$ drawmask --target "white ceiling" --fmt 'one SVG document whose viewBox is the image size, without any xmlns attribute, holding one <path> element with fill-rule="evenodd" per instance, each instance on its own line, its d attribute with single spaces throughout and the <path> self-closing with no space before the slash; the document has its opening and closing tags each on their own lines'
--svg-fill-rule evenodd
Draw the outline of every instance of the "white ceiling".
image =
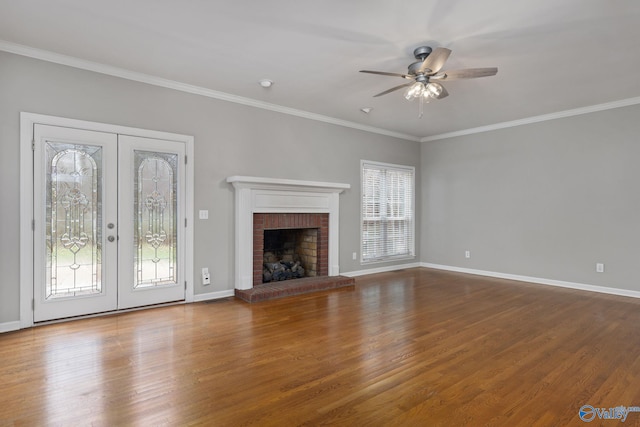
<svg viewBox="0 0 640 427">
<path fill-rule="evenodd" d="M 0 0 L 0 40 L 40 49 L 276 105 L 421 138 L 639 97 L 640 43 L 640 0 L 403 0 L 181 0 Z M 445 83 L 451 96 L 425 105 L 425 117 L 418 119 L 418 103 L 405 101 L 401 90 L 375 99 L 372 95 L 407 81 L 398 78 L 358 73 L 362 69 L 403 72 L 413 60 L 413 49 L 422 45 L 450 48 L 453 52 L 443 69 L 498 67 L 498 76 Z M 263 89 L 257 82 L 264 77 L 276 82 L 270 89 Z M 359 109 L 372 106 L 373 110 L 368 116 Z"/>
</svg>

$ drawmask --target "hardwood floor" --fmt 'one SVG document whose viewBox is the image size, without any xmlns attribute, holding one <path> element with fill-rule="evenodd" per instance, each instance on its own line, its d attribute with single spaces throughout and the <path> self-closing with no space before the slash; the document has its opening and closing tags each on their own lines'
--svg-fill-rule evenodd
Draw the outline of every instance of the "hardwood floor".
<svg viewBox="0 0 640 427">
<path fill-rule="evenodd" d="M 176 306 L 75 321 L 0 334 L 0 425 L 122 426 L 133 425 L 291 426 L 300 425 L 397 426 L 583 426 L 577 412 L 584 404 L 600 408 L 640 406 L 640 300 L 427 269 L 411 270 L 357 277 L 355 289 L 344 289 L 252 304 L 233 299 Z M 640 413 L 631 412 L 623 425 L 640 425 Z M 617 425 L 617 421 L 596 419 L 587 425 Z"/>
</svg>

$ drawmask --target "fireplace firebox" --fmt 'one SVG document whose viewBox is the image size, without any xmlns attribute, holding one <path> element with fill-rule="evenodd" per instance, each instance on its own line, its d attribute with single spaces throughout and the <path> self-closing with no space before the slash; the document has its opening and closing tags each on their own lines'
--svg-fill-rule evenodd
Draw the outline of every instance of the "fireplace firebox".
<svg viewBox="0 0 640 427">
<path fill-rule="evenodd" d="M 318 228 L 304 228 L 302 229 L 286 229 L 264 230 L 263 283 L 309 277 L 315 277 L 317 273 L 317 244 Z"/>
<path fill-rule="evenodd" d="M 254 255 L 253 268 L 253 285 L 276 281 L 305 277 L 328 276 L 328 258 L 329 214 L 317 213 L 280 214 L 266 213 L 254 213 L 253 218 L 253 251 Z"/>
</svg>

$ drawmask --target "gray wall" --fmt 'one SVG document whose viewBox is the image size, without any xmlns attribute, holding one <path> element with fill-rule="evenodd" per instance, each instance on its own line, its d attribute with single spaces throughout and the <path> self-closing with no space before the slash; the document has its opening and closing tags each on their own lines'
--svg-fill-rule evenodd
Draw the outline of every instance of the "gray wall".
<svg viewBox="0 0 640 427">
<path fill-rule="evenodd" d="M 428 263 L 640 291 L 640 284 L 636 270 L 640 260 L 640 142 L 640 105 L 600 112 L 422 144 L 422 219 L 421 261 Z M 605 263 L 605 273 L 595 273 L 595 262 Z M 471 250 L 471 259 L 465 259 L 464 250 Z"/>
<path fill-rule="evenodd" d="M 0 278 L 0 323 L 19 320 L 19 171 L 19 113 L 23 111 L 191 135 L 195 136 L 195 211 L 209 209 L 209 220 L 196 220 L 194 249 L 195 293 L 199 294 L 233 289 L 234 256 L 233 189 L 224 181 L 228 175 L 244 175 L 348 183 L 353 187 L 340 195 L 340 269 L 344 272 L 362 270 L 363 266 L 351 259 L 352 252 L 359 252 L 359 211 L 360 160 L 364 159 L 409 165 L 419 168 L 420 144 L 342 127 L 162 88 L 0 52 L 0 183 Z M 207 265 L 212 273 L 212 285 L 204 287 L 199 284 L 199 270 Z M 306 162 L 284 161 L 289 157 L 310 160 Z M 381 267 L 387 264 L 377 264 L 369 267 Z M 419 171 L 417 182 L 419 192 Z"/>
<path fill-rule="evenodd" d="M 0 323 L 19 320 L 19 169 L 19 111 L 24 111 L 191 135 L 195 136 L 195 210 L 209 209 L 209 221 L 196 220 L 194 274 L 206 265 L 212 272 L 212 284 L 203 288 L 196 279 L 195 294 L 233 289 L 233 189 L 223 181 L 232 174 L 350 183 L 352 188 L 341 195 L 340 266 L 343 272 L 362 270 L 363 266 L 351 260 L 351 252 L 359 252 L 359 161 L 365 159 L 416 166 L 418 216 L 419 258 L 422 262 L 640 291 L 634 268 L 640 256 L 640 193 L 636 188 L 640 178 L 640 144 L 636 141 L 640 131 L 640 105 L 467 136 L 419 144 L 148 85 L 0 52 L 0 244 Z M 282 163 L 282 169 L 273 169 L 284 153 L 312 159 L 311 163 Z M 595 274 L 595 262 L 605 262 L 606 273 Z M 471 250 L 471 259 L 464 259 L 464 250 Z M 375 264 L 369 268 L 383 267 L 389 264 Z"/>
</svg>

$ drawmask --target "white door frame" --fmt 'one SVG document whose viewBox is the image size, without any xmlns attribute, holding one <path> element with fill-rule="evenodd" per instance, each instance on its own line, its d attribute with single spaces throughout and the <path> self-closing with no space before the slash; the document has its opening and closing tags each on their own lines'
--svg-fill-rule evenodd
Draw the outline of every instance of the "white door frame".
<svg viewBox="0 0 640 427">
<path fill-rule="evenodd" d="M 194 279 L 193 275 L 194 203 L 194 140 L 192 136 L 93 122 L 65 118 L 31 113 L 21 112 L 20 117 L 20 247 L 20 328 L 33 327 L 34 243 L 33 223 L 34 219 L 33 205 L 34 191 L 33 134 L 34 124 L 40 124 L 97 131 L 181 142 L 185 143 L 187 161 L 185 182 L 186 188 L 185 197 L 186 201 L 185 218 L 187 224 L 185 238 L 185 278 L 186 282 L 185 303 L 193 302 L 194 296 Z"/>
</svg>

